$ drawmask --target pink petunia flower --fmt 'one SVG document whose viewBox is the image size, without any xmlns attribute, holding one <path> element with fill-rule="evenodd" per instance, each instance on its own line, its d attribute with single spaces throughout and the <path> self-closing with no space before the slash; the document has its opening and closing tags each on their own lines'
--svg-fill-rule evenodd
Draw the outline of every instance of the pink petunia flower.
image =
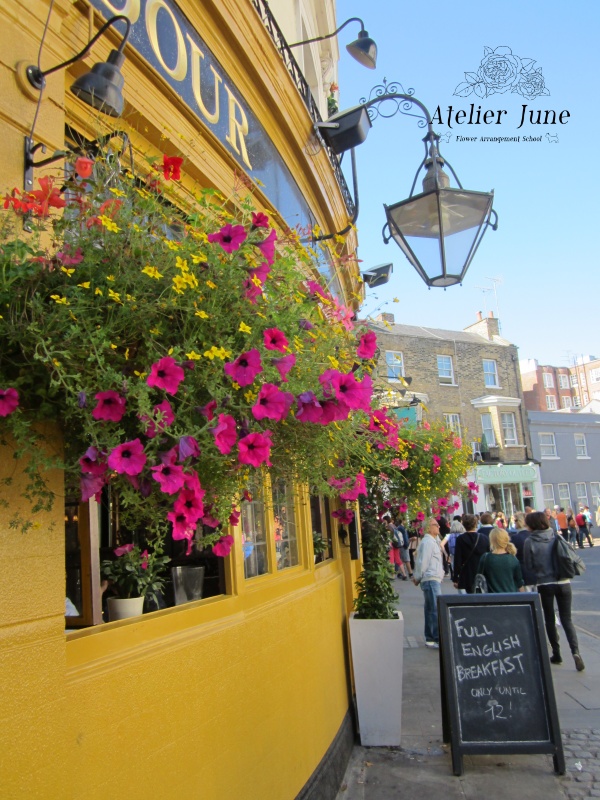
<svg viewBox="0 0 600 800">
<path fill-rule="evenodd" d="M 270 458 L 271 440 L 271 432 L 267 430 L 263 434 L 259 433 L 252 433 L 239 440 L 238 447 L 238 459 L 239 463 L 246 464 L 257 467 L 264 463 L 268 466 L 271 466 Z"/>
<path fill-rule="evenodd" d="M 156 388 L 164 389 L 168 394 L 175 395 L 181 382 L 185 376 L 184 370 L 170 356 L 166 356 L 152 365 L 151 372 L 146 381 L 148 386 Z"/>
<path fill-rule="evenodd" d="M 61 260 L 64 266 L 73 266 L 82 262 L 84 258 L 81 247 L 78 247 L 72 255 L 70 253 L 70 249 L 68 245 L 65 245 L 64 250 L 57 252 L 56 257 Z"/>
<path fill-rule="evenodd" d="M 348 501 L 353 501 L 357 500 L 360 494 L 367 495 L 366 480 L 363 473 L 358 473 L 355 479 L 353 488 L 344 492 L 340 493 L 340 499 Z"/>
<path fill-rule="evenodd" d="M 332 516 L 338 520 L 339 524 L 344 525 L 349 525 L 354 519 L 354 512 L 350 509 L 340 509 L 332 512 Z"/>
<path fill-rule="evenodd" d="M 134 549 L 134 545 L 130 543 L 119 547 L 114 549 L 114 553 L 118 558 L 130 552 Z"/>
<path fill-rule="evenodd" d="M 92 417 L 97 420 L 120 422 L 126 411 L 126 401 L 124 397 L 115 391 L 110 391 L 100 392 L 95 395 L 95 399 L 98 401 L 96 406 L 92 412 Z"/>
<path fill-rule="evenodd" d="M 237 441 L 237 428 L 235 419 L 231 415 L 219 414 L 218 423 L 214 428 L 210 429 L 215 439 L 215 444 L 221 453 L 225 455 L 229 454 Z"/>
<path fill-rule="evenodd" d="M 453 445 L 456 449 L 460 449 L 462 446 L 462 439 L 459 437 L 454 437 L 452 441 L 453 441 Z"/>
<path fill-rule="evenodd" d="M 279 373 L 282 382 L 288 382 L 287 376 L 290 371 L 296 364 L 296 357 L 293 353 L 282 357 L 272 359 L 271 363 L 275 366 Z"/>
<path fill-rule="evenodd" d="M 312 298 L 318 298 L 322 300 L 330 300 L 331 296 L 319 283 L 311 280 L 306 282 L 307 289 Z"/>
<path fill-rule="evenodd" d="M 19 405 L 19 395 L 17 390 L 13 388 L 9 388 L 5 390 L 0 390 L 0 417 L 6 417 L 13 413 Z"/>
<path fill-rule="evenodd" d="M 268 264 L 272 265 L 274 261 L 275 247 L 275 243 L 277 236 L 275 229 L 272 228 L 267 238 L 257 245 Z"/>
<path fill-rule="evenodd" d="M 137 475 L 141 473 L 146 463 L 147 458 L 142 444 L 139 438 L 119 445 L 111 451 L 108 457 L 108 464 L 109 468 L 121 474 L 132 475 Z"/>
<path fill-rule="evenodd" d="M 171 495 L 180 491 L 184 485 L 185 477 L 183 467 L 167 461 L 150 468 L 152 473 L 152 478 L 159 483 L 161 491 Z"/>
<path fill-rule="evenodd" d="M 421 522 L 422 521 L 425 519 L 425 513 L 421 511 L 418 511 L 416 515 L 416 519 Z"/>
<path fill-rule="evenodd" d="M 447 508 L 449 503 L 448 499 L 444 497 L 437 499 L 437 503 L 440 508 Z"/>
<path fill-rule="evenodd" d="M 230 525 L 234 526 L 238 525 L 241 515 L 241 511 L 234 508 L 233 507 L 230 515 L 228 521 Z"/>
<path fill-rule="evenodd" d="M 427 443 L 423 445 L 423 449 L 425 453 L 426 452 L 430 451 L 431 447 L 431 444 Z"/>
<path fill-rule="evenodd" d="M 330 399 L 320 401 L 322 413 L 320 419 L 318 420 L 319 424 L 327 425 L 333 422 L 346 420 L 350 413 L 350 408 L 342 401 L 338 401 Z"/>
<path fill-rule="evenodd" d="M 192 542 L 197 525 L 189 522 L 186 516 L 183 512 L 178 512 L 172 511 L 167 514 L 167 519 L 172 525 L 172 539 L 179 540 L 187 539 L 188 543 L 186 555 L 190 555 L 192 548 Z"/>
<path fill-rule="evenodd" d="M 80 478 L 81 503 L 83 503 L 88 501 L 91 497 L 95 497 L 98 503 L 101 499 L 101 492 L 106 482 L 105 473 L 99 474 L 83 473 Z"/>
<path fill-rule="evenodd" d="M 178 457 L 179 461 L 183 461 L 190 457 L 194 458 L 198 458 L 201 452 L 197 441 L 193 436 L 182 436 L 179 441 L 178 450 Z"/>
<path fill-rule="evenodd" d="M 221 524 L 220 520 L 213 516 L 210 510 L 212 506 L 207 506 L 208 511 L 206 511 L 202 519 L 202 524 L 208 527 L 215 529 Z"/>
<path fill-rule="evenodd" d="M 246 290 L 244 296 L 251 304 L 256 305 L 258 297 L 262 296 L 263 292 L 262 288 L 253 284 L 251 280 L 246 280 L 243 284 Z"/>
<path fill-rule="evenodd" d="M 294 398 L 292 394 L 288 392 L 283 392 L 273 384 L 267 383 L 262 385 L 255 404 L 251 410 L 253 415 L 256 420 L 260 420 L 267 418 L 280 422 L 287 416 Z"/>
<path fill-rule="evenodd" d="M 102 475 L 106 472 L 107 466 L 105 454 L 101 453 L 96 447 L 91 446 L 79 460 L 82 473 L 87 474 L 95 475 L 97 476 Z"/>
<path fill-rule="evenodd" d="M 308 391 L 301 394 L 297 397 L 297 406 L 296 419 L 302 422 L 319 423 L 323 414 L 321 403 L 317 399 L 313 392 Z"/>
<path fill-rule="evenodd" d="M 242 387 L 252 384 L 255 379 L 262 371 L 262 364 L 260 354 L 257 349 L 253 349 L 243 353 L 234 361 L 226 363 L 224 366 L 225 373 Z"/>
<path fill-rule="evenodd" d="M 289 345 L 288 341 L 283 332 L 277 328 L 273 328 L 263 331 L 264 347 L 269 350 L 278 350 L 283 353 Z"/>
<path fill-rule="evenodd" d="M 195 524 L 204 516 L 204 510 L 203 499 L 205 495 L 205 490 L 197 491 L 188 489 L 184 489 L 178 496 L 177 500 L 175 501 L 173 509 L 176 515 L 184 514 L 190 524 Z"/>
<path fill-rule="evenodd" d="M 141 417 L 142 422 L 147 423 L 146 436 L 151 439 L 168 427 L 175 421 L 175 415 L 168 400 L 166 399 L 154 407 L 154 415 L 158 418 L 160 415 L 160 421 L 155 422 L 146 416 Z"/>
<path fill-rule="evenodd" d="M 213 554 L 220 557 L 224 557 L 228 555 L 231 551 L 234 541 L 233 536 L 229 535 L 225 535 L 220 538 L 212 547 Z"/>
<path fill-rule="evenodd" d="M 217 402 L 214 400 L 212 400 L 204 406 L 199 409 L 201 414 L 207 418 L 210 422 L 214 417 L 214 412 L 217 407 Z"/>
<path fill-rule="evenodd" d="M 357 356 L 362 359 L 372 359 L 377 349 L 377 339 L 376 335 L 373 331 L 369 331 L 361 336 L 359 345 L 357 349 Z"/>
<path fill-rule="evenodd" d="M 217 232 L 208 235 L 209 242 L 219 244 L 226 253 L 231 253 L 235 250 L 239 249 L 248 236 L 243 225 L 237 225 L 227 224 Z"/>
<path fill-rule="evenodd" d="M 252 227 L 255 228 L 263 227 L 265 228 L 269 227 L 269 221 L 267 216 L 262 212 L 252 212 Z"/>
<path fill-rule="evenodd" d="M 405 503 L 401 503 L 398 507 L 398 512 L 402 514 L 405 513 L 408 509 L 408 505 Z"/>
</svg>

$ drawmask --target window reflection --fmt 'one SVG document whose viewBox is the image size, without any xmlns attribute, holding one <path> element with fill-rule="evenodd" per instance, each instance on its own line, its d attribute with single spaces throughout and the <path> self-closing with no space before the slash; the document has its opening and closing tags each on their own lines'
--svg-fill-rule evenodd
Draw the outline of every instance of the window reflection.
<svg viewBox="0 0 600 800">
<path fill-rule="evenodd" d="M 333 548 L 331 522 L 330 517 L 329 498 L 311 494 L 310 499 L 311 520 L 314 550 L 315 554 L 315 563 L 320 563 L 325 560 L 333 558 Z M 317 546 L 316 540 L 319 540 L 319 546 Z"/>
<path fill-rule="evenodd" d="M 293 494 L 290 487 L 281 480 L 274 482 L 272 490 L 274 522 L 274 535 L 278 570 L 297 565 L 299 561 L 296 523 L 295 519 Z"/>
<path fill-rule="evenodd" d="M 251 484 L 248 489 L 247 498 L 241 504 L 242 545 L 244 556 L 244 572 L 245 578 L 251 578 L 268 572 L 268 564 L 267 545 L 265 531 L 265 522 L 264 503 L 257 484 Z"/>
</svg>

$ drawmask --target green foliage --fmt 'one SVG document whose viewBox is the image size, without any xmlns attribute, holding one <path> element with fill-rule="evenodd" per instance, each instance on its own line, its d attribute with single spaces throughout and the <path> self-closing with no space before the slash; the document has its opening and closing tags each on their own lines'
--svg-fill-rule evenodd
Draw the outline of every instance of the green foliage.
<svg viewBox="0 0 600 800">
<path fill-rule="evenodd" d="M 165 580 L 164 571 L 171 558 L 163 554 L 163 549 L 160 541 L 155 541 L 152 549 L 142 551 L 139 546 L 128 546 L 117 550 L 124 551 L 113 560 L 106 560 L 101 563 L 101 575 L 112 583 L 113 588 L 117 590 L 119 597 L 123 598 L 142 597 L 149 597 L 155 600 L 158 593 L 162 592 Z"/>
<path fill-rule="evenodd" d="M 394 570 L 388 555 L 390 543 L 389 532 L 378 518 L 373 506 L 367 502 L 361 504 L 361 520 L 363 555 L 363 569 L 356 583 L 357 594 L 354 603 L 357 619 L 392 619 L 396 617 L 396 604 L 399 597 L 392 587 L 392 580 L 394 576 Z"/>
</svg>

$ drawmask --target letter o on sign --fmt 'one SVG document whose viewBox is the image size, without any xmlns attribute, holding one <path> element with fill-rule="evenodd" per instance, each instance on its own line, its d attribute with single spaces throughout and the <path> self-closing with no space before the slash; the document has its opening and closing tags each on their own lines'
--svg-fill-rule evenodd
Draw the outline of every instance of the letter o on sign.
<svg viewBox="0 0 600 800">
<path fill-rule="evenodd" d="M 187 55 L 184 38 L 178 23 L 171 9 L 161 0 L 148 0 L 145 12 L 145 19 L 147 32 L 151 45 L 156 56 L 165 72 L 175 80 L 182 81 L 186 77 L 187 71 Z M 158 14 L 161 9 L 165 11 L 169 16 L 171 20 L 175 31 L 177 42 L 177 60 L 174 68 L 170 68 L 165 62 L 160 51 L 157 28 L 157 20 Z"/>
</svg>

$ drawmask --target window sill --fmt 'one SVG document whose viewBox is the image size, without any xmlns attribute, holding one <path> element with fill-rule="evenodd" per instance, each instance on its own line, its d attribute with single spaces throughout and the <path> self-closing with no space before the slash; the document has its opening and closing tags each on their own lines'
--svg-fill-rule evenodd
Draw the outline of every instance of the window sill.
<svg viewBox="0 0 600 800">
<path fill-rule="evenodd" d="M 454 383 L 445 383 L 440 381 L 439 385 L 442 386 L 454 387 L 458 387 L 458 384 Z"/>
<path fill-rule="evenodd" d="M 542 454 L 541 459 L 542 460 L 560 460 L 560 457 L 556 456 L 543 456 Z"/>
<path fill-rule="evenodd" d="M 589 456 L 576 456 L 577 460 L 591 460 L 591 457 Z"/>
</svg>

